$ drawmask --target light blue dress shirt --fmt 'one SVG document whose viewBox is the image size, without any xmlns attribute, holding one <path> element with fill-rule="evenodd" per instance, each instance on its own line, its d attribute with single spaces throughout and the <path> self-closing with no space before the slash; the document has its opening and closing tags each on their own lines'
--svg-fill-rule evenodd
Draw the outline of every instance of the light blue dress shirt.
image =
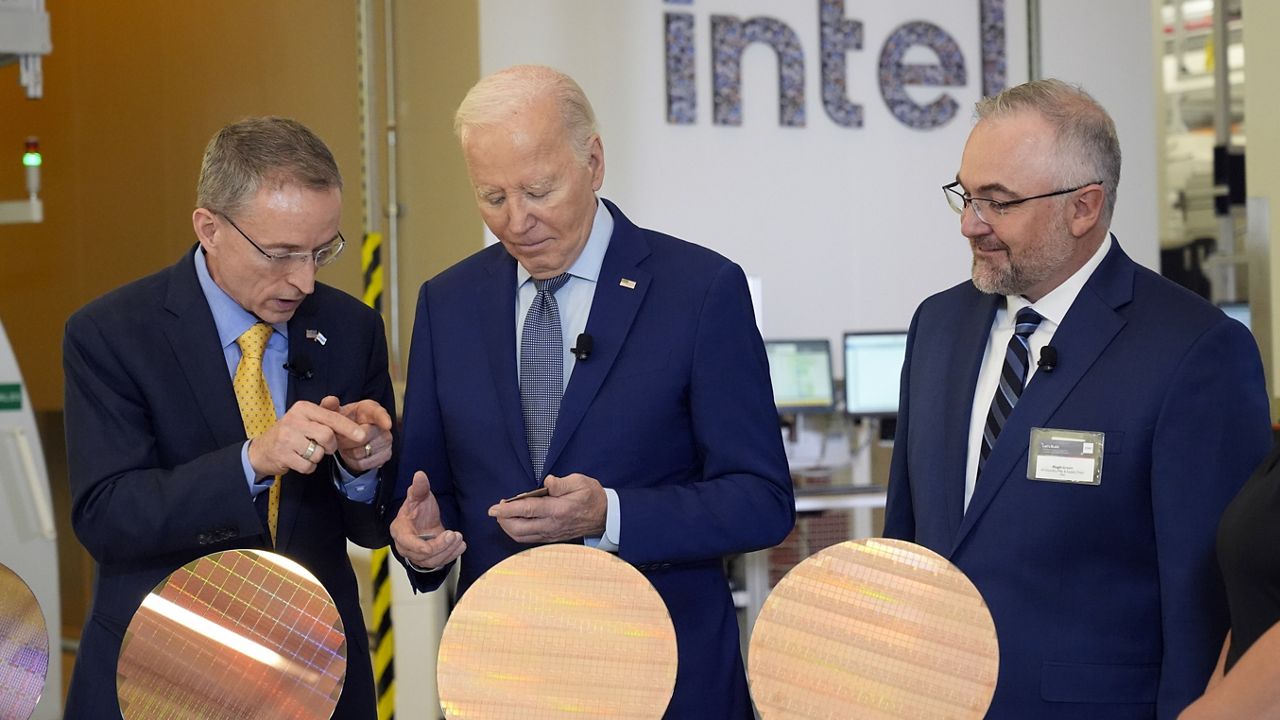
<svg viewBox="0 0 1280 720">
<path fill-rule="evenodd" d="M 243 308 L 222 289 L 211 277 L 203 249 L 198 249 L 195 254 L 195 265 L 198 279 L 213 316 L 229 374 L 233 379 L 242 353 L 236 340 L 260 319 Z M 288 377 L 284 366 L 288 359 L 288 323 L 272 324 L 274 331 L 269 338 L 263 356 L 263 373 L 272 398 L 276 417 L 284 415 L 288 384 Z M 370 503 L 375 497 L 377 486 L 377 470 L 371 470 L 357 477 L 352 475 L 339 463 L 335 463 L 340 477 L 334 477 L 335 486 L 351 501 Z M 255 497 L 274 483 L 274 476 L 258 477 L 250 464 L 248 456 L 249 440 L 242 445 L 241 457 L 243 470 L 251 496 Z"/>
<path fill-rule="evenodd" d="M 597 199 L 597 208 L 587 242 L 580 254 L 568 270 L 571 277 L 555 294 L 561 323 L 564 365 L 563 381 L 566 388 L 577 360 L 570 351 L 580 334 L 585 330 L 603 261 L 614 229 L 614 220 L 604 204 Z M 519 368 L 524 320 L 537 293 L 530 273 L 517 263 L 516 352 L 516 364 Z M 620 543 L 620 507 L 616 491 L 606 487 L 605 491 L 608 504 L 605 533 L 602 538 L 587 538 L 587 544 L 615 553 Z"/>
</svg>

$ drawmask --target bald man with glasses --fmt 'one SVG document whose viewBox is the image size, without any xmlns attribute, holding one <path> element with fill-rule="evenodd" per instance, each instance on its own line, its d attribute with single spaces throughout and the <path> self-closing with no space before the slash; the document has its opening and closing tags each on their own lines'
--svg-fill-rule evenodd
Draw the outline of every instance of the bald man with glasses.
<svg viewBox="0 0 1280 720">
<path fill-rule="evenodd" d="M 346 550 L 347 539 L 369 548 L 386 545 L 385 496 L 394 482 L 392 419 L 394 406 L 381 316 L 352 297 L 316 281 L 317 271 L 337 258 L 346 243 L 339 231 L 342 181 L 330 151 L 316 135 L 294 120 L 256 117 L 223 128 L 206 147 L 192 219 L 197 242 L 176 264 L 97 299 L 70 317 L 64 337 L 65 404 L 73 528 L 97 564 L 93 604 L 83 632 L 67 704 L 67 718 L 119 716 L 115 668 L 125 630 L 146 594 L 176 568 L 207 553 L 242 548 L 270 549 L 310 569 L 333 597 L 347 633 L 347 672 L 334 718 L 376 718 L 371 662 L 355 577 Z"/>
<path fill-rule="evenodd" d="M 1212 550 L 1220 513 L 1271 445 L 1268 401 L 1258 349 L 1248 330 L 1202 299 L 1132 262 L 1109 230 L 1120 172 L 1120 147 L 1111 118 L 1086 92 L 1053 79 L 1020 85 L 981 103 L 954 182 L 942 188 L 972 251 L 972 280 L 924 300 L 911 323 L 890 478 L 885 535 L 925 544 L 965 571 L 991 608 L 999 640 L 999 677 L 989 719 L 1172 719 L 1204 689 L 1227 627 L 1224 593 Z"/>
</svg>

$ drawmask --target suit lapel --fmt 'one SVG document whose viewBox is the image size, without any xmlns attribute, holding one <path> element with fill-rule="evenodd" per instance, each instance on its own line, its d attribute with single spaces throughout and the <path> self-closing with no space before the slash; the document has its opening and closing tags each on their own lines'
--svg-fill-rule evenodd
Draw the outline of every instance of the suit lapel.
<svg viewBox="0 0 1280 720">
<path fill-rule="evenodd" d="M 307 336 L 309 330 L 341 342 L 338 331 L 325 327 L 314 296 L 305 299 L 288 323 L 289 363 L 295 368 L 287 376 L 287 389 L 284 407 L 285 412 L 295 403 L 301 400 L 318 404 L 323 397 L 323 389 L 329 386 L 327 380 L 331 377 L 328 347 Z M 278 548 L 287 548 L 298 517 L 304 488 L 301 483 L 320 481 L 290 472 L 282 483 L 276 542 Z"/>
<path fill-rule="evenodd" d="M 1059 350 L 1060 363 L 1052 373 L 1038 371 L 1032 378 L 1004 427 L 986 464 L 956 538 L 955 547 L 959 546 L 1007 481 L 1024 479 L 1028 452 L 1028 439 L 1031 428 L 1047 426 L 1054 413 L 1127 322 L 1115 310 L 1132 299 L 1134 265 L 1113 239 L 1113 247 L 1076 298 L 1053 338 L 1052 345 Z M 1090 430 L 1098 428 L 1072 428 Z"/>
<path fill-rule="evenodd" d="M 540 484 L 540 479 L 534 480 L 519 393 L 519 381 L 516 363 L 515 333 L 516 295 L 516 261 L 500 247 L 494 250 L 491 259 L 486 265 L 486 274 L 475 286 L 474 306 L 476 314 L 474 324 L 479 330 L 485 351 L 483 360 L 488 364 L 492 377 L 492 383 L 506 427 L 510 447 L 515 456 L 518 466 L 523 468 L 530 482 Z"/>
<path fill-rule="evenodd" d="M 590 359 L 575 366 L 561 403 L 556 426 L 548 451 L 545 467 L 551 468 L 585 415 L 617 357 L 650 285 L 651 275 L 637 266 L 651 252 L 640 231 L 611 203 L 605 202 L 615 221 L 615 228 L 603 260 L 586 328 L 593 341 Z"/>
<path fill-rule="evenodd" d="M 944 367 L 953 367 L 964 371 L 963 375 L 950 375 L 943 370 L 936 375 L 946 381 L 946 387 L 941 389 L 940 395 L 947 398 L 939 427 L 965 429 L 962 431 L 943 433 L 943 477 L 939 478 L 944 484 L 948 528 L 953 538 L 958 533 L 964 514 L 964 494 L 969 448 L 969 429 L 975 389 L 994 315 L 1002 300 L 1000 296 L 983 294 L 972 288 L 978 299 L 969 305 L 957 322 L 953 362 L 944 363 Z"/>
<path fill-rule="evenodd" d="M 340 329 L 324 327 L 324 318 L 317 308 L 315 297 L 311 296 L 302 303 L 288 324 L 289 362 L 294 369 L 288 374 L 288 386 L 285 409 L 301 399 L 319 404 L 324 395 L 323 389 L 331 385 L 328 381 L 331 375 L 328 343 L 331 339 L 341 342 Z M 325 344 L 316 340 L 324 335 Z"/>
<path fill-rule="evenodd" d="M 170 269 L 164 307 L 168 314 L 164 329 L 174 355 L 187 381 L 194 402 L 193 413 L 203 419 L 210 431 L 214 449 L 245 441 L 244 428 L 214 320 L 196 274 L 193 250 Z"/>
</svg>

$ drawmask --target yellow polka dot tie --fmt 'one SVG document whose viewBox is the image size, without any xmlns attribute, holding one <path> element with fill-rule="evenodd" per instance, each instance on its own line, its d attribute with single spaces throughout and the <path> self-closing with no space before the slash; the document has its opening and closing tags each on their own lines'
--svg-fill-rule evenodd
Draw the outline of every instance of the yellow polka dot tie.
<svg viewBox="0 0 1280 720">
<path fill-rule="evenodd" d="M 250 327 L 237 340 L 242 355 L 234 376 L 233 385 L 247 437 L 252 440 L 265 432 L 274 425 L 276 420 L 274 404 L 262 370 L 262 359 L 267 342 L 273 330 L 269 325 L 259 322 Z M 275 544 L 282 476 L 277 475 L 269 491 L 268 525 L 273 545 Z"/>
</svg>

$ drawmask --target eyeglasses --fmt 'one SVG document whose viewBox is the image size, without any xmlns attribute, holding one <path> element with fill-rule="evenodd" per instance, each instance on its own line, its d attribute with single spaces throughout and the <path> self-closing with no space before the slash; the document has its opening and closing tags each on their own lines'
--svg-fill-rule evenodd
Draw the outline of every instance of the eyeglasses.
<svg viewBox="0 0 1280 720">
<path fill-rule="evenodd" d="M 1028 197 L 1005 201 L 984 198 L 972 197 L 965 193 L 958 180 L 942 187 L 949 206 L 961 216 L 966 208 L 972 206 L 979 220 L 986 224 L 991 225 L 1003 218 L 1011 207 L 1033 200 L 1059 196 L 1077 191 L 1095 184 L 1102 184 L 1102 181 L 1090 182 L 1080 186 Z"/>
<path fill-rule="evenodd" d="M 326 245 L 311 252 L 292 252 L 273 254 L 267 252 L 253 240 L 227 215 L 218 212 L 247 241 L 265 258 L 271 263 L 272 268 L 281 272 L 290 272 L 305 265 L 308 261 L 313 261 L 317 268 L 325 266 L 333 262 L 340 254 L 345 246 L 345 240 L 340 232 L 335 240 Z"/>
</svg>

